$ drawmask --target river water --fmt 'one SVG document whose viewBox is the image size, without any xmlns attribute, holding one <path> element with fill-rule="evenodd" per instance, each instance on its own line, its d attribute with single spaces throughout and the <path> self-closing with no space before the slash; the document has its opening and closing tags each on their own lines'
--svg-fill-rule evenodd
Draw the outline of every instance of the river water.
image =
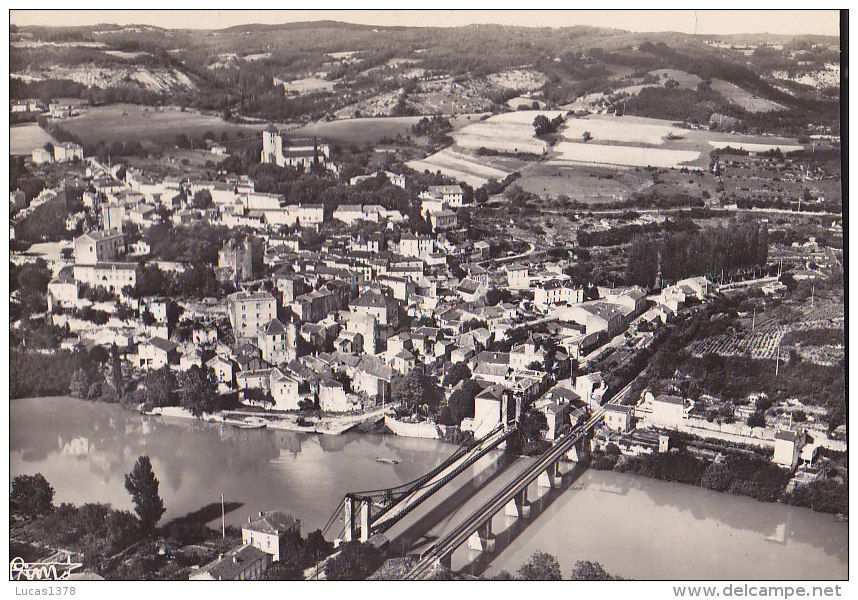
<svg viewBox="0 0 858 600">
<path fill-rule="evenodd" d="M 238 524 L 259 510 L 279 509 L 302 519 L 304 532 L 323 526 L 345 493 L 393 486 L 419 477 L 456 449 L 437 441 L 351 433 L 333 437 L 264 430 L 243 430 L 186 420 L 142 416 L 113 405 L 95 404 L 68 398 L 14 400 L 10 404 L 10 475 L 42 473 L 56 490 L 55 502 L 106 502 L 124 510 L 133 508 L 123 479 L 141 453 L 150 455 L 167 511 L 163 522 L 221 499 L 243 504 L 226 516 L 227 524 Z M 516 526 L 513 519 L 499 515 L 493 520 L 499 548 L 489 560 L 477 560 L 477 570 L 491 573 L 503 568 L 513 572 L 536 549 L 556 555 L 566 575 L 576 560 L 599 561 L 611 573 L 632 579 L 842 579 L 847 577 L 848 524 L 835 522 L 831 515 L 632 476 L 591 470 L 583 473 L 572 489 L 549 494 L 533 488 L 535 518 L 528 527 Z M 518 461 L 506 471 L 484 482 L 478 494 L 462 485 L 463 503 L 460 510 L 468 511 L 524 465 Z M 474 554 L 464 548 L 454 555 L 454 569 L 476 562 Z M 396 466 L 375 461 L 376 456 L 398 460 Z"/>
</svg>

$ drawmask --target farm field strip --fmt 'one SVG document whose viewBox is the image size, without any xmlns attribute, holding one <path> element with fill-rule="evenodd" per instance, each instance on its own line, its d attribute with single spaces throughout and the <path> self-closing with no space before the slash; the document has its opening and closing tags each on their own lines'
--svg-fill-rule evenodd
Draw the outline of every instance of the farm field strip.
<svg viewBox="0 0 858 600">
<path fill-rule="evenodd" d="M 541 114 L 550 119 L 563 114 L 563 111 L 533 111 L 519 111 L 495 115 L 484 121 L 467 126 L 452 135 L 457 145 L 464 148 L 475 149 L 482 147 L 505 152 L 525 152 L 541 154 L 549 147 L 546 142 L 535 137 L 533 126 L 533 121 L 536 116 Z"/>
<path fill-rule="evenodd" d="M 677 168 L 700 158 L 700 152 L 689 150 L 674 150 L 628 146 L 606 145 L 587 143 L 576 143 L 565 141 L 554 146 L 553 151 L 556 159 L 582 163 L 636 167 L 642 167 Z"/>
<path fill-rule="evenodd" d="M 57 142 L 37 124 L 32 123 L 15 126 L 10 127 L 9 133 L 10 145 L 10 155 L 29 155 L 37 148 L 43 147 L 48 142 L 53 143 Z"/>
<path fill-rule="evenodd" d="M 428 170 L 432 172 L 439 171 L 448 176 L 453 177 L 473 186 L 480 186 L 492 178 L 500 180 L 504 179 L 509 172 L 486 164 L 475 158 L 456 152 L 448 148 L 446 148 L 421 160 L 414 160 L 407 163 L 409 167 L 419 171 Z"/>
<path fill-rule="evenodd" d="M 763 152 L 778 149 L 782 152 L 793 152 L 802 150 L 804 146 L 798 145 L 794 145 L 775 143 L 768 144 L 744 142 L 740 140 L 733 140 L 723 141 L 709 140 L 708 143 L 716 149 L 721 149 L 729 147 L 750 152 Z"/>
<path fill-rule="evenodd" d="M 493 177 L 502 179 L 508 175 L 508 172 L 482 163 L 475 159 L 452 151 L 448 149 L 444 149 L 426 158 L 422 161 L 442 167 L 446 167 L 458 169 L 477 175 L 489 178 Z"/>
<path fill-rule="evenodd" d="M 624 119 L 614 119 L 610 120 L 587 118 L 567 118 L 561 132 L 565 140 L 574 141 L 581 140 L 584 132 L 588 131 L 596 142 L 604 140 L 619 142 L 636 143 L 655 145 L 661 145 L 671 133 L 681 135 L 683 131 L 668 124 L 631 123 Z"/>
<path fill-rule="evenodd" d="M 777 331 L 751 334 L 747 336 L 727 335 L 714 336 L 694 343 L 690 348 L 690 353 L 698 358 L 710 352 L 724 356 L 736 356 L 748 354 L 755 359 L 770 359 L 775 357 L 782 338 L 786 331 Z"/>
<path fill-rule="evenodd" d="M 262 129 L 262 125 L 253 126 L 239 125 L 228 123 L 217 116 L 207 115 L 189 111 L 184 112 L 172 109 L 157 110 L 151 107 L 146 110 L 141 106 L 122 104 L 89 108 L 84 115 L 58 121 L 60 126 L 79 138 L 85 143 L 93 143 L 102 140 L 108 143 L 119 141 L 172 141 L 180 134 L 197 137 L 208 131 L 218 134 L 224 131 L 235 132 L 241 130 L 250 138 L 256 131 Z"/>
</svg>

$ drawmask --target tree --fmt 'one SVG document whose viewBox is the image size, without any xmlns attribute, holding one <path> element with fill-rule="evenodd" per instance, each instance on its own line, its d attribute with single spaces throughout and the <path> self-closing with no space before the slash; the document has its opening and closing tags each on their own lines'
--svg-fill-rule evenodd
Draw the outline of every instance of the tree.
<svg viewBox="0 0 858 600">
<path fill-rule="evenodd" d="M 469 368 L 465 362 L 457 362 L 452 365 L 446 373 L 443 382 L 444 387 L 455 387 L 459 382 L 470 378 L 472 374 Z"/>
<path fill-rule="evenodd" d="M 518 577 L 523 580 L 532 581 L 551 580 L 556 581 L 562 579 L 560 566 L 558 560 L 552 555 L 539 551 L 535 551 L 527 561 L 521 565 L 518 571 Z"/>
<path fill-rule="evenodd" d="M 302 561 L 302 565 L 310 565 L 315 563 L 325 557 L 331 554 L 333 550 L 333 544 L 325 539 L 320 529 L 318 529 L 308 534 L 304 541 L 302 550 L 303 556 Z"/>
<path fill-rule="evenodd" d="M 33 475 L 19 475 L 12 480 L 10 496 L 10 505 L 17 508 L 20 513 L 30 516 L 36 516 L 50 512 L 53 507 L 54 490 L 41 473 Z"/>
<path fill-rule="evenodd" d="M 584 131 L 582 135 L 582 138 L 583 142 L 587 142 L 591 140 L 592 136 L 590 132 L 588 131 Z"/>
<path fill-rule="evenodd" d="M 581 561 L 576 561 L 575 566 L 570 576 L 570 580 L 581 581 L 598 581 L 615 580 L 616 578 L 605 571 L 599 562 Z"/>
<path fill-rule="evenodd" d="M 149 372 L 142 380 L 146 390 L 146 406 L 152 408 L 156 407 L 175 406 L 177 403 L 177 397 L 176 390 L 178 386 L 176 377 L 174 372 L 166 365 L 157 370 Z"/>
<path fill-rule="evenodd" d="M 516 580 L 516 577 L 507 571 L 505 570 L 500 570 L 488 578 L 489 580 L 498 581 L 508 580 L 509 581 Z"/>
<path fill-rule="evenodd" d="M 207 189 L 199 189 L 195 194 L 193 198 L 193 202 L 194 208 L 200 209 L 204 209 L 209 208 L 212 204 L 212 197 L 211 192 Z"/>
<path fill-rule="evenodd" d="M 266 581 L 298 581 L 303 580 L 303 574 L 300 568 L 295 564 L 281 560 L 270 564 L 263 575 L 262 579 Z"/>
<path fill-rule="evenodd" d="M 539 411 L 532 410 L 527 412 L 522 416 L 521 423 L 519 428 L 525 440 L 532 441 L 541 439 L 543 431 L 548 431 L 548 424 L 545 414 Z"/>
<path fill-rule="evenodd" d="M 328 562 L 325 572 L 328 580 L 360 580 L 364 579 L 380 567 L 383 559 L 381 551 L 373 545 L 353 541 L 340 545 L 340 554 Z"/>
<path fill-rule="evenodd" d="M 482 386 L 474 380 L 468 379 L 462 383 L 460 387 L 452 393 L 448 401 L 448 406 L 455 424 L 459 424 L 464 418 L 473 417 L 475 409 L 475 398 L 482 390 Z"/>
<path fill-rule="evenodd" d="M 765 418 L 763 412 L 758 410 L 750 415 L 747 420 L 747 425 L 750 427 L 765 427 L 766 423 Z"/>
<path fill-rule="evenodd" d="M 71 396 L 82 399 L 86 399 L 92 382 L 86 371 L 80 368 L 73 373 L 69 388 L 69 392 Z"/>
<path fill-rule="evenodd" d="M 163 501 L 159 495 L 159 481 L 154 475 L 149 457 L 144 455 L 138 458 L 131 472 L 125 475 L 125 488 L 132 497 L 142 530 L 147 533 L 151 532 L 165 511 Z"/>
<path fill-rule="evenodd" d="M 209 368 L 200 368 L 195 365 L 188 370 L 183 378 L 180 396 L 181 400 L 181 406 L 198 418 L 204 414 L 213 412 L 217 406 L 217 385 L 212 376 Z"/>
<path fill-rule="evenodd" d="M 114 344 L 111 349 L 110 365 L 109 370 L 109 382 L 112 387 L 117 398 L 121 397 L 124 391 L 125 383 L 118 347 Z"/>
<path fill-rule="evenodd" d="M 402 403 L 405 408 L 415 410 L 421 406 L 427 405 L 432 409 L 436 409 L 440 403 L 442 395 L 436 384 L 429 376 L 415 370 L 405 376 L 395 381 L 392 392 L 394 399 Z"/>
</svg>

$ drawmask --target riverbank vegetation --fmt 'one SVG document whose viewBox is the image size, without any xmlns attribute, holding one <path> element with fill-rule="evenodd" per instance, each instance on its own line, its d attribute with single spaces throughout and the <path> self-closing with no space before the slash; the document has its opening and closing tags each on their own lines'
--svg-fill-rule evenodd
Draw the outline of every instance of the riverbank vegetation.
<svg viewBox="0 0 858 600">
<path fill-rule="evenodd" d="M 603 450 L 595 450 L 592 454 L 591 467 L 597 470 L 611 470 L 666 481 L 698 486 L 715 491 L 750 497 L 763 502 L 782 502 L 792 505 L 810 508 L 817 512 L 848 514 L 848 498 L 847 487 L 836 478 L 823 477 L 808 484 L 799 484 L 789 491 L 785 490 L 790 479 L 790 473 L 773 464 L 766 457 L 732 454 L 719 461 L 708 461 L 685 450 L 634 456 L 623 456 L 616 445 L 610 444 Z"/>
<path fill-rule="evenodd" d="M 544 581 L 558 581 L 563 579 L 559 561 L 555 556 L 541 551 L 535 551 L 519 568 L 515 575 L 505 570 L 501 570 L 489 577 L 482 579 L 497 580 Z M 575 581 L 598 581 L 621 580 L 622 578 L 609 574 L 599 562 L 583 561 L 577 561 L 570 573 L 569 579 Z"/>
<path fill-rule="evenodd" d="M 220 519 L 222 511 L 231 512 L 243 506 L 237 502 L 214 503 L 158 526 L 164 507 L 158 492 L 158 482 L 147 456 L 141 456 L 126 478 L 126 486 L 135 503 L 135 512 L 114 509 L 109 504 L 89 503 L 77 506 L 68 502 L 53 506 L 54 490 L 41 474 L 16 476 L 12 481 L 10 496 L 11 519 L 10 528 L 10 546 L 24 558 L 36 559 L 63 550 L 71 553 L 74 561 L 82 563 L 84 569 L 114 580 L 186 580 L 195 566 L 206 564 L 242 542 L 241 531 L 232 525 L 216 531 L 206 524 Z M 283 536 L 280 552 L 281 561 L 270 566 L 266 574 L 267 579 L 302 579 L 304 570 L 332 553 L 333 547 L 317 530 L 302 538 L 299 533 Z"/>
</svg>

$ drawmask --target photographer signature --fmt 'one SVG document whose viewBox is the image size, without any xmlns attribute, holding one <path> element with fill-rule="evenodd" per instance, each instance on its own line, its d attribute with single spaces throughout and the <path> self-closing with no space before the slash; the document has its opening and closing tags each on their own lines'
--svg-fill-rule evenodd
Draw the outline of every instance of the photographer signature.
<svg viewBox="0 0 858 600">
<path fill-rule="evenodd" d="M 10 579 L 18 581 L 21 580 L 63 580 L 68 579 L 72 572 L 76 569 L 82 566 L 82 563 L 68 562 L 63 563 L 53 562 L 38 562 L 28 563 L 19 557 L 15 557 L 10 562 Z"/>
</svg>

